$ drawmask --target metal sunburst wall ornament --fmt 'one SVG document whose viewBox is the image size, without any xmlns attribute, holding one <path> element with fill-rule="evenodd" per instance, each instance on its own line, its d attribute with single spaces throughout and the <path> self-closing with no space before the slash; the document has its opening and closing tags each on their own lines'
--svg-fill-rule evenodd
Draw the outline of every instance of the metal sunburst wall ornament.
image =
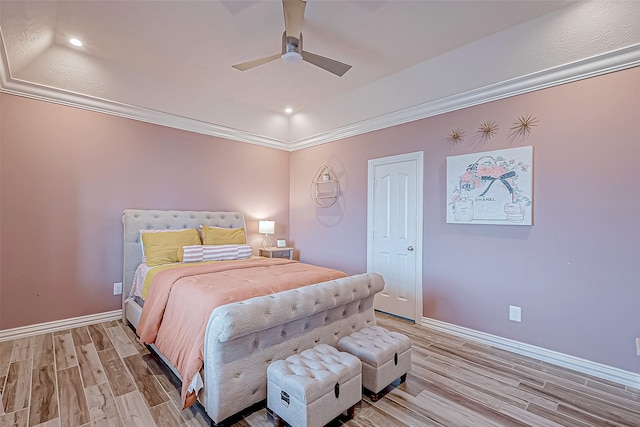
<svg viewBox="0 0 640 427">
<path fill-rule="evenodd" d="M 530 114 L 528 115 L 521 115 L 513 122 L 513 126 L 511 127 L 508 135 L 508 139 L 512 141 L 518 140 L 522 140 L 526 139 L 530 136 L 533 127 L 537 126 L 538 122 L 537 118 Z"/>
<path fill-rule="evenodd" d="M 452 129 L 449 133 L 447 139 L 447 141 L 454 145 L 455 145 L 463 141 L 465 132 L 461 129 L 457 128 L 456 129 Z"/>
<path fill-rule="evenodd" d="M 485 143 L 489 141 L 492 137 L 496 135 L 499 129 L 498 124 L 494 121 L 486 121 L 481 124 L 476 133 L 476 137 L 478 142 Z"/>
</svg>

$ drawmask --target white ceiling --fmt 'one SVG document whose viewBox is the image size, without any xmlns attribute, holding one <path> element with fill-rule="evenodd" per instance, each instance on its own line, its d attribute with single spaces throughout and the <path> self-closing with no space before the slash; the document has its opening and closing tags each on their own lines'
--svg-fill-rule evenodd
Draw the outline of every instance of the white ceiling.
<svg viewBox="0 0 640 427">
<path fill-rule="evenodd" d="M 230 65 L 278 53 L 284 27 L 281 1 L 11 1 L 1 0 L 0 5 L 0 28 L 2 33 L 4 70 L 3 88 L 6 93 L 23 93 L 149 121 L 285 148 L 334 139 L 364 122 L 362 132 L 403 121 L 389 118 L 404 111 L 543 70 L 640 43 L 640 9 L 635 2 L 508 1 L 438 1 L 308 0 L 303 28 L 305 50 L 344 62 L 354 67 L 340 78 L 308 63 L 286 64 L 278 60 L 241 73 Z M 80 49 L 68 44 L 72 36 L 84 41 Z M 295 109 L 291 117 L 283 113 L 285 105 Z"/>
</svg>

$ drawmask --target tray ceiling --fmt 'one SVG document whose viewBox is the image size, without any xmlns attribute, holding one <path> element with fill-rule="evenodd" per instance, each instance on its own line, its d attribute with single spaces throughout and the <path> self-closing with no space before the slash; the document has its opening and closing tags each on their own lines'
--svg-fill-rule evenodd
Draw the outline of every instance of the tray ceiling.
<svg viewBox="0 0 640 427">
<path fill-rule="evenodd" d="M 287 149 L 314 140 L 325 141 L 361 123 L 379 122 L 374 128 L 398 123 L 388 117 L 416 106 L 427 104 L 640 41 L 637 25 L 610 45 L 599 43 L 596 53 L 580 46 L 563 50 L 563 43 L 574 43 L 576 24 L 598 28 L 593 12 L 620 13 L 622 6 L 592 5 L 567 1 L 308 1 L 302 30 L 305 50 L 350 64 L 354 67 L 341 78 L 307 63 L 286 64 L 278 60 L 241 73 L 231 65 L 280 52 L 284 25 L 281 1 L 6 1 L 0 2 L 5 92 L 26 94 L 159 123 Z M 631 21 L 638 16 L 638 6 L 624 5 Z M 68 44 L 71 36 L 83 41 L 82 48 Z M 283 108 L 291 107 L 294 113 L 286 115 Z M 589 37 L 583 37 L 586 47 Z"/>
</svg>

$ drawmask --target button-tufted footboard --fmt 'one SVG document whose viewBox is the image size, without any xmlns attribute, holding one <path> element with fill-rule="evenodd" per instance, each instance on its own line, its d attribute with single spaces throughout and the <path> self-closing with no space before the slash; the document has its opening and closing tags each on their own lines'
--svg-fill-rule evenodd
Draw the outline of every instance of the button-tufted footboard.
<svg viewBox="0 0 640 427">
<path fill-rule="evenodd" d="M 373 302 L 374 295 L 383 289 L 385 283 L 379 274 L 368 273 L 344 278 L 222 306 L 214 310 L 209 321 L 205 338 L 204 377 L 205 386 L 200 393 L 199 399 L 212 420 L 217 423 L 266 398 L 267 384 L 267 367 L 271 361 L 282 359 L 324 342 L 335 347 L 341 338 L 365 327 L 375 325 Z"/>
</svg>

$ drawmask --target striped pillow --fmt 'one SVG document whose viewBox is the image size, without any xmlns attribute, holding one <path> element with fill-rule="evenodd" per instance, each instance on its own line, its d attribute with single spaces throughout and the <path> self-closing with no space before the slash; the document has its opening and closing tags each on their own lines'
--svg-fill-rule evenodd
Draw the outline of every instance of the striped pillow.
<svg viewBox="0 0 640 427">
<path fill-rule="evenodd" d="M 209 261 L 245 259 L 251 257 L 253 251 L 251 245 L 196 245 L 192 246 L 183 246 L 183 263 Z"/>
<path fill-rule="evenodd" d="M 184 246 L 182 252 L 178 254 L 182 256 L 181 262 L 186 263 L 195 262 L 199 262 L 203 261 L 203 245 L 196 245 L 192 246 Z"/>
</svg>

